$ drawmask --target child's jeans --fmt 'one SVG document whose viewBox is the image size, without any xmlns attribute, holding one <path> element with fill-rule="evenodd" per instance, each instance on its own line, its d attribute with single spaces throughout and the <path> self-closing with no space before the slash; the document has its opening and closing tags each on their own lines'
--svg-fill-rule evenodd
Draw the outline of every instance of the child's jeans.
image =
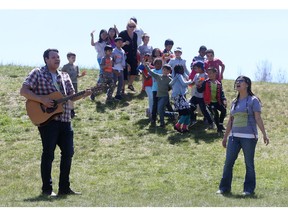
<svg viewBox="0 0 288 216">
<path fill-rule="evenodd" d="M 121 93 L 124 81 L 124 76 L 123 71 L 118 71 L 117 70 L 113 71 L 114 75 L 113 74 L 114 78 L 115 87 L 117 82 L 118 82 L 117 86 L 117 90 L 116 95 L 121 95 Z"/>
<path fill-rule="evenodd" d="M 191 108 L 191 120 L 194 121 L 196 120 L 195 110 L 197 109 L 197 104 L 199 104 L 200 109 L 204 116 L 207 120 L 210 125 L 211 123 L 212 125 L 213 121 L 211 117 L 206 108 L 206 106 L 204 102 L 204 99 L 202 98 L 197 97 L 193 96 L 190 100 Z"/>
<path fill-rule="evenodd" d="M 167 103 L 169 100 L 169 96 L 165 96 L 161 97 L 158 97 L 158 106 L 157 108 L 160 120 L 160 124 L 163 125 L 165 123 L 164 120 L 164 116 L 170 117 L 170 118 L 174 117 L 174 112 L 165 111 Z"/>
</svg>

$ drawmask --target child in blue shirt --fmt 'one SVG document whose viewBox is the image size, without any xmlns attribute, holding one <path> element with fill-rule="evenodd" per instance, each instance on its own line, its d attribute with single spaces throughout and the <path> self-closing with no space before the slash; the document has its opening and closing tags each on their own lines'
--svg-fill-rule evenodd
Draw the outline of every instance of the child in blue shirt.
<svg viewBox="0 0 288 216">
<path fill-rule="evenodd" d="M 192 83 L 192 80 L 187 81 L 184 77 L 184 70 L 185 70 L 183 66 L 178 64 L 174 68 L 174 75 L 172 81 L 169 83 L 172 87 L 172 97 L 174 100 L 175 111 L 178 111 L 180 117 L 177 123 L 175 124 L 174 129 L 178 131 L 183 133 L 188 132 L 188 127 L 190 123 L 190 105 L 186 98 L 186 95 L 188 91 L 188 85 Z"/>
</svg>

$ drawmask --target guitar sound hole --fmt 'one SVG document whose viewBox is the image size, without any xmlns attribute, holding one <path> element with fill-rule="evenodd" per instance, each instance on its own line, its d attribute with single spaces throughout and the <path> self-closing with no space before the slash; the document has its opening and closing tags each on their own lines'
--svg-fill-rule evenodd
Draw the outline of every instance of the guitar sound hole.
<svg viewBox="0 0 288 216">
<path fill-rule="evenodd" d="M 41 109 L 43 113 L 48 113 L 49 114 L 54 112 L 58 107 L 59 106 L 55 103 L 54 102 L 55 105 L 54 106 L 50 108 L 46 108 L 43 104 L 40 104 Z"/>
<path fill-rule="evenodd" d="M 54 112 L 57 108 L 58 106 L 57 105 L 51 108 L 46 108 L 46 112 L 49 114 Z"/>
</svg>

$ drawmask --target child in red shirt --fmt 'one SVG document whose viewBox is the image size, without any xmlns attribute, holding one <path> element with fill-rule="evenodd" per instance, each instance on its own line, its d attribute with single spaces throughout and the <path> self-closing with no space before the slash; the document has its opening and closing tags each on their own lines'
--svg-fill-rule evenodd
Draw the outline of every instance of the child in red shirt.
<svg viewBox="0 0 288 216">
<path fill-rule="evenodd" d="M 223 79 L 223 74 L 225 69 L 225 65 L 224 64 L 220 59 L 216 58 L 214 58 L 214 51 L 211 49 L 209 49 L 205 51 L 207 59 L 204 63 L 205 64 L 204 67 L 206 71 L 209 67 L 213 67 L 217 69 L 217 74 L 216 78 L 220 83 Z M 221 66 L 221 71 L 220 69 Z"/>
</svg>

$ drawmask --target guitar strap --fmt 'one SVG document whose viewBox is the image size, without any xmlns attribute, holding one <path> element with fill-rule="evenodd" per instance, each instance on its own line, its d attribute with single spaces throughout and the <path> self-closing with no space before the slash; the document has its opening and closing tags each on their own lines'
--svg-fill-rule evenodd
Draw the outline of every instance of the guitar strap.
<svg viewBox="0 0 288 216">
<path fill-rule="evenodd" d="M 61 77 L 62 85 L 65 95 L 67 95 L 66 88 L 64 80 L 63 74 L 64 73 L 60 72 L 59 73 Z"/>
<path fill-rule="evenodd" d="M 62 85 L 65 95 L 67 95 L 66 88 L 64 80 L 63 74 L 61 71 L 59 72 L 61 77 Z M 68 100 L 67 104 L 69 108 L 70 106 L 70 109 L 74 109 L 74 106 L 73 101 L 70 100 Z"/>
</svg>

